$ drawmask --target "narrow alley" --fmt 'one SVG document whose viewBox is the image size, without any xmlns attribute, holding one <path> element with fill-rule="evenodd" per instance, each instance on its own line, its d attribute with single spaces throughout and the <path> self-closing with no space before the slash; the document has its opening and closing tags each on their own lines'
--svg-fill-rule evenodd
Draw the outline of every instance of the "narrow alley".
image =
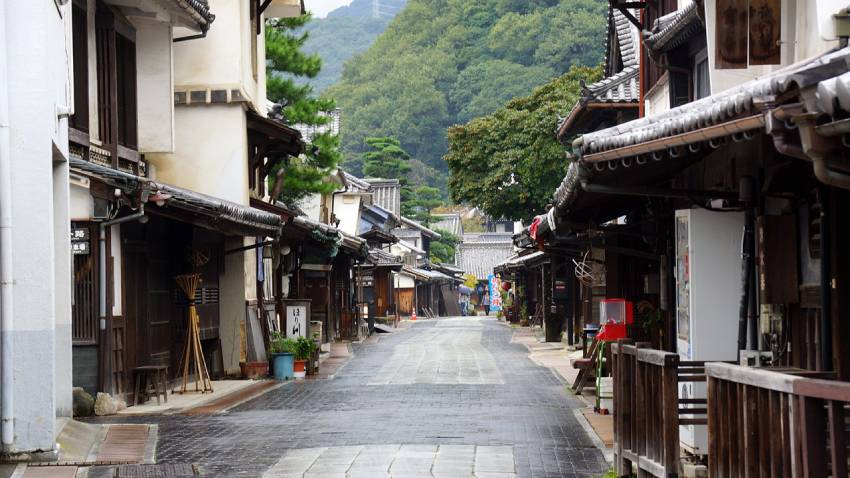
<svg viewBox="0 0 850 478">
<path fill-rule="evenodd" d="M 418 321 L 411 327 L 358 345 L 353 359 L 330 380 L 294 381 L 222 414 L 203 416 L 170 416 L 160 422 L 156 458 L 159 464 L 194 464 L 204 476 L 343 477 L 545 477 L 600 476 L 609 468 L 573 412 L 585 405 L 569 394 L 565 383 L 550 370 L 530 362 L 527 348 L 511 341 L 514 331 L 503 322 L 485 319 L 467 318 Z M 150 416 L 138 419 L 151 423 Z"/>
</svg>

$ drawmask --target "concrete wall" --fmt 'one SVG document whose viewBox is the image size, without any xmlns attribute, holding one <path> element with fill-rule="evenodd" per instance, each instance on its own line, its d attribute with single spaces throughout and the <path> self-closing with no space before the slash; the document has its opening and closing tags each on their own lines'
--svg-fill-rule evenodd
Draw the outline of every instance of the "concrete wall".
<svg viewBox="0 0 850 478">
<path fill-rule="evenodd" d="M 246 118 L 242 106 L 238 104 L 224 104 L 176 108 L 176 146 L 174 154 L 151 154 L 145 155 L 156 168 L 156 180 L 241 204 L 247 205 L 249 200 L 248 180 Z"/>
<path fill-rule="evenodd" d="M 8 103 L 12 186 L 12 244 L 0 244 L 13 250 L 13 311 L 11 328 L 2 330 L 3 339 L 12 355 L 13 380 L 11 394 L 11 407 L 2 411 L 3 416 L 13 416 L 14 436 L 12 441 L 3 443 L 4 450 L 11 453 L 53 450 L 56 430 L 55 416 L 67 414 L 70 394 L 70 249 L 68 227 L 67 119 L 58 117 L 58 111 L 71 108 L 69 71 L 71 58 L 69 34 L 70 6 L 57 7 L 51 0 L 22 2 L 5 2 L 5 38 L 0 38 L 0 48 L 4 48 L 8 64 L 7 73 L 8 99 L 0 98 Z"/>
</svg>

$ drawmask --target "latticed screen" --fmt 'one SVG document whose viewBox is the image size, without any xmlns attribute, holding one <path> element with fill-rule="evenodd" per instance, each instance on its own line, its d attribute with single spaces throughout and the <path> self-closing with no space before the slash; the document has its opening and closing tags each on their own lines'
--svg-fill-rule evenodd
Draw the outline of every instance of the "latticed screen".
<svg viewBox="0 0 850 478">
<path fill-rule="evenodd" d="M 93 228 L 89 225 L 74 225 L 71 232 L 79 237 L 72 237 L 74 265 L 74 281 L 72 315 L 72 335 L 74 343 L 80 345 L 97 343 L 98 331 L 98 277 L 97 256 L 92 250 L 91 245 Z"/>
</svg>

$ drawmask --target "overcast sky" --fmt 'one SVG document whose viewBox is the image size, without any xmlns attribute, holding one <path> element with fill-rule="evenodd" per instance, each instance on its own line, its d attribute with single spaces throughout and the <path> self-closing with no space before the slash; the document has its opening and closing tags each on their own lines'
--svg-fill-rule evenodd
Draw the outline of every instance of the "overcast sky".
<svg viewBox="0 0 850 478">
<path fill-rule="evenodd" d="M 307 10 L 313 13 L 314 17 L 323 18 L 330 12 L 341 6 L 348 5 L 350 4 L 352 0 L 306 0 L 305 3 Z"/>
</svg>

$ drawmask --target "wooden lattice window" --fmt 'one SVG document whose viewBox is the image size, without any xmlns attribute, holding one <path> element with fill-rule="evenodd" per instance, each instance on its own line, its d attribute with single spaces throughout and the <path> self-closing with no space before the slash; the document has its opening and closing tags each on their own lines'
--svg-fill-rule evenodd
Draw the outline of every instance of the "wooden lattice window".
<svg viewBox="0 0 850 478">
<path fill-rule="evenodd" d="M 72 231 L 77 232 L 79 237 L 74 239 L 75 244 L 87 244 L 87 246 L 78 246 L 74 248 L 73 260 L 74 266 L 74 280 L 72 314 L 72 337 L 74 345 L 89 345 L 97 343 L 99 332 L 99 301 L 98 266 L 97 255 L 91 246 L 97 229 L 92 223 L 73 223 Z M 82 237 L 85 231 L 87 239 Z"/>
</svg>

